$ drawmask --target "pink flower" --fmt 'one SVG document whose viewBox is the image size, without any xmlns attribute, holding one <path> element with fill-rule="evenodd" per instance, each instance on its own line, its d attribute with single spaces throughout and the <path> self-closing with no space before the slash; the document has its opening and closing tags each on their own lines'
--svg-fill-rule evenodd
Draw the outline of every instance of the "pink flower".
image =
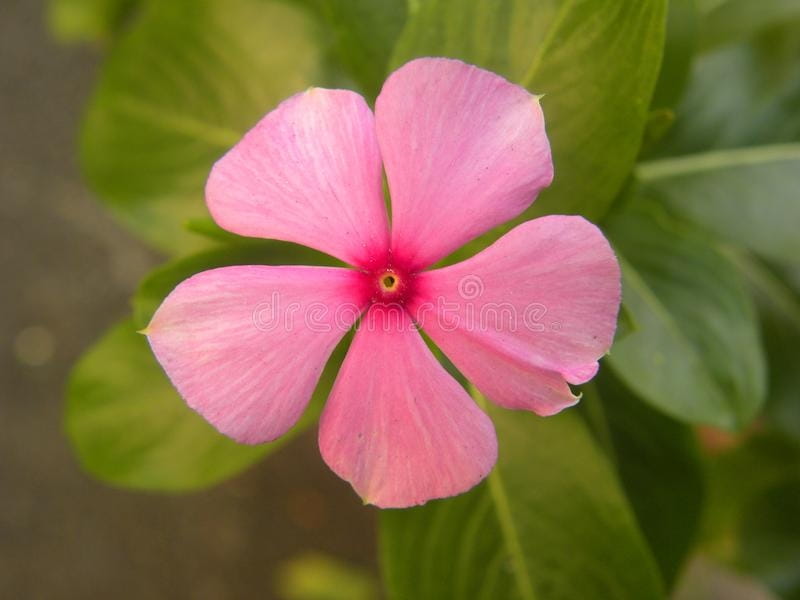
<svg viewBox="0 0 800 600">
<path fill-rule="evenodd" d="M 547 216 L 519 225 L 472 259 L 441 269 L 424 270 L 477 236 L 521 214 L 552 179 L 552 161 L 538 98 L 499 76 L 456 60 L 429 58 L 411 61 L 386 80 L 373 114 L 362 97 L 352 91 L 312 89 L 291 97 L 267 115 L 213 167 L 205 190 L 209 210 L 219 225 L 240 235 L 286 240 L 311 246 L 349 263 L 354 269 L 298 266 L 237 266 L 204 271 L 181 283 L 161 304 L 146 332 L 154 353 L 185 401 L 221 432 L 249 445 L 274 440 L 293 426 L 305 409 L 329 355 L 348 329 L 362 319 L 322 413 L 318 442 L 325 462 L 369 503 L 382 507 L 405 507 L 464 492 L 484 479 L 497 459 L 497 439 L 490 419 L 432 354 L 415 326 L 416 322 L 484 396 L 500 406 L 551 415 L 577 402 L 568 385 L 591 380 L 612 342 L 620 298 L 620 270 L 608 242 L 595 226 L 578 216 Z M 390 226 L 382 190 L 382 166 L 386 173 L 392 197 Z"/>
</svg>

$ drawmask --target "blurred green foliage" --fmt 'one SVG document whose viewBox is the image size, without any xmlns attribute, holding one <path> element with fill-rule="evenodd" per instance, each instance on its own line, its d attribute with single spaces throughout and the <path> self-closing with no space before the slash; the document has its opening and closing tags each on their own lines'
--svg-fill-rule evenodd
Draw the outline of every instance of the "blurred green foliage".
<svg viewBox="0 0 800 600">
<path fill-rule="evenodd" d="M 184 403 L 154 359 L 144 335 L 136 331 L 145 328 L 161 300 L 180 282 L 201 271 L 238 264 L 286 264 L 321 258 L 331 263 L 331 259 L 312 250 L 291 244 L 264 240 L 248 242 L 210 250 L 168 263 L 155 271 L 143 280 L 133 300 L 134 316 L 111 329 L 81 360 L 74 368 L 67 391 L 67 410 L 66 429 L 82 465 L 90 472 L 114 484 L 140 489 L 168 491 L 183 491 L 206 487 L 229 477 L 281 447 L 295 435 L 316 422 L 344 356 L 348 339 L 343 340 L 334 352 L 320 379 L 309 406 L 301 420 L 286 434 L 271 444 L 256 446 L 239 445 L 219 433 Z"/>
<path fill-rule="evenodd" d="M 294 558 L 282 564 L 276 574 L 276 592 L 282 600 L 375 600 L 379 598 L 378 586 L 369 573 L 329 556 L 317 553 L 308 553 Z"/>
<path fill-rule="evenodd" d="M 569 411 L 544 420 L 531 414 L 517 413 L 485 405 L 496 426 L 500 451 L 498 463 L 485 482 L 458 498 L 432 501 L 420 508 L 381 511 L 382 558 L 390 597 L 438 600 L 470 598 L 592 598 L 645 600 L 663 598 L 662 584 L 655 564 L 609 462 L 578 415 Z"/>
<path fill-rule="evenodd" d="M 221 435 L 199 416 L 187 408 L 159 366 L 153 359 L 146 338 L 137 332 L 131 320 L 126 319 L 108 332 L 75 366 L 68 386 L 66 430 L 82 466 L 88 471 L 115 485 L 147 490 L 178 491 L 202 488 L 229 477 L 281 445 L 284 441 L 268 446 L 242 446 Z"/>
<path fill-rule="evenodd" d="M 606 221 L 606 230 L 620 258 L 623 274 L 623 297 L 637 327 L 636 331 L 615 343 L 607 362 L 621 378 L 647 402 L 678 419 L 732 429 L 747 426 L 763 402 L 765 393 L 765 368 L 753 303 L 735 266 L 699 230 L 670 216 L 661 205 L 641 196 L 635 196 L 628 207 Z"/>
<path fill-rule="evenodd" d="M 361 92 L 371 101 L 377 96 L 388 69 L 394 45 L 402 30 L 406 19 L 407 9 L 405 0 L 286 0 L 307 7 L 321 23 L 321 43 L 329 55 L 328 65 L 335 80 L 340 80 L 343 75 L 350 77 L 358 85 Z"/>
<path fill-rule="evenodd" d="M 797 190 L 800 186 L 800 144 L 783 144 L 714 151 L 705 153 L 643 163 L 637 168 L 636 175 L 644 188 L 654 193 L 673 210 L 729 243 L 743 246 L 762 256 L 779 262 L 800 263 L 800 236 L 797 231 L 797 225 L 800 221 L 800 204 L 797 200 Z"/>
<path fill-rule="evenodd" d="M 352 86 L 373 101 L 388 71 L 416 55 L 445 55 L 480 64 L 544 96 L 543 105 L 555 157 L 556 180 L 522 219 L 546 213 L 579 213 L 597 222 L 613 242 L 623 265 L 624 303 L 617 340 L 597 381 L 586 386 L 580 408 L 547 420 L 489 407 L 500 437 L 501 457 L 489 480 L 464 496 L 381 514 L 382 561 L 390 598 L 664 598 L 680 579 L 687 557 L 698 552 L 760 578 L 785 598 L 800 598 L 800 495 L 800 234 L 800 4 L 795 0 L 423 0 L 170 0 L 51 0 L 48 19 L 60 39 L 99 42 L 108 51 L 81 135 L 81 164 L 98 197 L 129 230 L 174 259 L 145 279 L 133 300 L 134 317 L 113 328 L 75 367 L 68 390 L 67 431 L 83 465 L 97 477 L 121 486 L 172 491 L 200 488 L 224 479 L 279 447 L 285 440 L 254 448 L 235 445 L 212 430 L 179 399 L 136 331 L 175 285 L 200 270 L 234 264 L 331 263 L 330 258 L 290 244 L 242 239 L 221 230 L 210 220 L 202 200 L 209 167 L 278 101 L 311 85 Z M 350 590 L 352 599 L 375 591 L 341 565 L 313 557 L 287 566 L 283 594 L 293 598 L 337 598 L 323 594 Z M 345 339 L 335 355 L 297 432 L 313 423 L 347 344 Z M 460 260 L 494 240 L 511 225 L 489 233 L 445 261 Z M 729 429 L 733 434 L 698 428 L 699 423 Z"/>
<path fill-rule="evenodd" d="M 58 39 L 65 42 L 84 41 L 110 43 L 123 27 L 126 21 L 135 11 L 142 0 L 52 0 L 48 6 L 47 19 L 51 30 Z"/>
<path fill-rule="evenodd" d="M 705 500 L 705 486 L 704 469 L 699 447 L 690 427 L 651 408 L 641 401 L 608 370 L 604 370 L 599 374 L 595 386 L 587 386 L 581 407 L 616 468 L 623 487 L 637 520 L 658 564 L 663 579 L 668 588 L 674 584 L 679 574 L 685 558 L 695 542 Z"/>
<path fill-rule="evenodd" d="M 268 110 L 286 97 L 313 84 L 320 68 L 311 19 L 298 9 L 283 4 L 250 0 L 176 0 L 144 3 L 131 27 L 114 45 L 103 68 L 98 86 L 90 102 L 81 140 L 81 161 L 91 187 L 125 225 L 161 250 L 174 254 L 203 248 L 206 240 L 185 230 L 186 221 L 208 215 L 203 199 L 205 181 L 212 164 Z"/>
</svg>

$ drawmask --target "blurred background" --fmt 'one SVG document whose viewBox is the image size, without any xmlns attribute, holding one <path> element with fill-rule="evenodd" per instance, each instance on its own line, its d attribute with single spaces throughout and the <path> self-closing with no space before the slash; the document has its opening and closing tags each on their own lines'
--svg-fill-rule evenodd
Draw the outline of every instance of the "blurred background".
<svg viewBox="0 0 800 600">
<path fill-rule="evenodd" d="M 164 258 L 142 245 L 112 220 L 87 190 L 79 174 L 75 150 L 78 129 L 102 54 L 100 48 L 55 43 L 46 27 L 44 1 L 2 0 L 0 7 L 0 282 L 0 427 L 0 598 L 273 598 L 280 583 L 281 565 L 315 550 L 373 572 L 376 568 L 373 510 L 362 506 L 347 484 L 333 475 L 319 458 L 314 429 L 291 442 L 270 459 L 210 491 L 174 496 L 116 490 L 87 476 L 79 467 L 62 429 L 65 382 L 73 363 L 104 331 L 130 311 L 129 300 L 139 280 Z"/>
<path fill-rule="evenodd" d="M 530 552 L 546 565 L 598 560 L 598 581 L 607 576 L 602 543 L 615 544 L 594 521 L 608 507 L 579 485 L 600 470 L 620 489 L 621 512 L 634 514 L 674 600 L 767 600 L 800 598 L 800 414 L 798 396 L 800 309 L 797 228 L 800 151 L 800 15 L 797 2 L 772 0 L 763 12 L 749 0 L 672 0 L 667 15 L 664 57 L 657 42 L 665 21 L 651 18 L 665 3 L 599 0 L 572 7 L 571 19 L 558 20 L 551 3 L 506 2 L 494 28 L 484 26 L 483 5 L 466 0 L 429 4 L 387 0 L 375 11 L 372 0 L 182 0 L 0 0 L 0 487 L 0 598 L 278 598 L 288 600 L 374 600 L 379 597 L 378 510 L 367 506 L 320 459 L 313 425 L 265 459 L 216 435 L 178 399 L 135 330 L 176 282 L 204 268 L 277 257 L 283 249 L 226 235 L 207 218 L 201 191 L 212 162 L 277 101 L 310 85 L 357 88 L 373 101 L 387 70 L 415 55 L 460 56 L 547 92 L 544 103 L 559 177 L 523 218 L 554 212 L 577 212 L 595 219 L 641 278 L 690 352 L 678 352 L 640 304 L 627 302 L 613 353 L 598 379 L 600 419 L 585 401 L 569 417 L 594 436 L 592 461 L 573 457 L 565 478 L 527 479 L 520 489 L 576 501 L 561 516 L 571 527 L 582 516 L 601 544 L 584 548 L 579 524 L 564 536 L 567 556 Z M 430 584 L 452 563 L 452 548 L 425 524 L 447 501 L 403 513 L 383 531 L 427 540 Z M 405 556 L 393 557 L 397 583 L 415 586 L 420 559 L 413 543 Z M 198 488 L 235 473 L 239 474 L 207 490 L 174 495 L 125 489 Z M 490 532 L 472 543 L 497 560 Z M 544 59 L 537 43 L 563 26 Z M 67 390 L 71 369 L 93 345 L 94 349 Z M 560 536 L 564 524 L 546 513 L 540 519 Z M 652 571 L 651 556 L 634 549 L 632 557 Z M 702 393 L 708 379 L 724 399 Z M 464 570 L 480 579 L 486 571 L 470 564 Z M 71 399 L 69 429 L 65 424 L 65 395 Z M 128 30 L 126 16 L 135 7 L 137 22 Z M 531 56 L 540 68 L 528 81 Z M 539 456 L 535 443 L 519 455 Z"/>
</svg>

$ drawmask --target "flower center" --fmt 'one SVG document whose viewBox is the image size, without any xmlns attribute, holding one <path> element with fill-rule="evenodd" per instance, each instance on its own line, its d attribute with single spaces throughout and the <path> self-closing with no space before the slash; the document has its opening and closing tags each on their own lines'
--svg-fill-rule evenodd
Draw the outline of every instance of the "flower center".
<svg viewBox="0 0 800 600">
<path fill-rule="evenodd" d="M 400 283 L 400 279 L 394 272 L 388 272 L 383 274 L 380 278 L 379 284 L 381 288 L 384 292 L 393 292 L 399 287 Z"/>
<path fill-rule="evenodd" d="M 373 273 L 374 291 L 373 301 L 396 304 L 403 304 L 408 295 L 409 289 L 410 277 L 394 268 L 386 268 Z"/>
</svg>

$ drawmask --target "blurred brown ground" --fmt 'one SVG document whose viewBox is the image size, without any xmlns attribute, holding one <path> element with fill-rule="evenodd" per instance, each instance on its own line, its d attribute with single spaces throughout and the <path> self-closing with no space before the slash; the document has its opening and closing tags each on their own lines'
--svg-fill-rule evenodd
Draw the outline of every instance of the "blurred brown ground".
<svg viewBox="0 0 800 600">
<path fill-rule="evenodd" d="M 116 225 L 95 202 L 80 180 L 75 158 L 75 141 L 78 124 L 101 54 L 89 48 L 59 46 L 50 39 L 43 23 L 44 2 L 28 0 L 0 0 L 0 599 L 157 598 L 273 598 L 273 570 L 281 562 L 311 548 L 375 570 L 374 510 L 362 507 L 356 495 L 325 468 L 316 449 L 315 430 L 301 437 L 264 463 L 215 490 L 184 496 L 159 496 L 112 489 L 82 474 L 74 461 L 61 428 L 63 385 L 73 361 L 110 325 L 127 313 L 129 298 L 139 278 L 161 260 Z"/>
</svg>

